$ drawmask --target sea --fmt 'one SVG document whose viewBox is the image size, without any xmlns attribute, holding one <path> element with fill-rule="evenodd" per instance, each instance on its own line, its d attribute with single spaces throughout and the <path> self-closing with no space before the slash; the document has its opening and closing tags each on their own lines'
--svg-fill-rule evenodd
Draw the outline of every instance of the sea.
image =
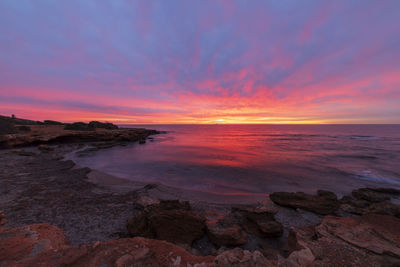
<svg viewBox="0 0 400 267">
<path fill-rule="evenodd" d="M 78 154 L 73 158 L 79 165 L 89 167 L 124 179 L 152 183 L 159 183 L 169 186 L 224 195 L 264 195 L 268 193 L 281 191 L 294 192 L 299 191 L 312 193 L 319 189 L 329 190 L 341 195 L 347 194 L 354 189 L 364 187 L 383 187 L 400 188 L 400 125 L 131 125 L 123 127 L 156 129 L 167 133 L 152 136 L 145 144 L 131 144 L 127 146 L 119 146 L 90 153 Z"/>
</svg>

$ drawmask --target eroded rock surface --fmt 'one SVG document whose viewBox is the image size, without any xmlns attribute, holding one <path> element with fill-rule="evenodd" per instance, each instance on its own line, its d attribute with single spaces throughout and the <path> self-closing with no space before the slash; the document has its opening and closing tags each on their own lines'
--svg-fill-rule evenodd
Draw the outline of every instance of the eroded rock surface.
<svg viewBox="0 0 400 267">
<path fill-rule="evenodd" d="M 360 188 L 362 189 L 353 190 L 352 193 L 353 197 L 357 198 L 355 199 L 365 200 L 371 202 L 380 202 L 385 201 L 390 199 L 391 198 L 384 193 L 370 189 L 371 188 Z"/>
<path fill-rule="evenodd" d="M 33 259 L 48 251 L 52 251 L 61 249 L 67 246 L 67 241 L 62 230 L 57 227 L 47 224 L 33 224 L 35 225 L 30 225 L 13 228 L 6 228 L 0 229 L 0 266 L 11 266 L 18 262 Z"/>
<path fill-rule="evenodd" d="M 339 213 L 346 215 L 346 213 L 360 215 L 371 213 L 383 214 L 395 216 L 400 218 L 400 206 L 396 204 L 391 202 L 392 198 L 398 198 L 400 190 L 389 188 L 360 188 L 362 189 L 353 190 L 351 196 L 345 196 L 340 200 L 340 204 L 341 202 Z"/>
<path fill-rule="evenodd" d="M 270 262 L 258 251 L 250 252 L 239 248 L 225 251 L 215 257 L 213 256 L 196 256 L 190 253 L 183 248 L 165 241 L 155 240 L 140 237 L 130 238 L 126 238 L 104 242 L 95 242 L 89 245 L 73 246 L 68 245 L 62 230 L 54 226 L 46 224 L 40 224 L 36 225 L 30 225 L 14 228 L 5 228 L 0 233 L 0 266 L 116 266 L 120 267 L 125 266 L 201 266 L 205 267 L 250 266 L 275 266 Z"/>
<path fill-rule="evenodd" d="M 296 227 L 291 230 L 289 243 L 292 253 L 285 261 L 283 265 L 292 266 L 296 265 L 301 266 L 307 265 L 314 266 L 398 266 L 400 263 L 400 219 L 388 215 L 368 214 L 357 218 L 346 218 L 329 216 L 325 217 L 321 224 L 315 227 Z"/>
</svg>

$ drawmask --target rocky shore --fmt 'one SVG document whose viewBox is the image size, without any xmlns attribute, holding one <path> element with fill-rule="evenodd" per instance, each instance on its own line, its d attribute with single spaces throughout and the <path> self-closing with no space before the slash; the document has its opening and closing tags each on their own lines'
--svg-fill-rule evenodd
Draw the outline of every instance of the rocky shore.
<svg viewBox="0 0 400 267">
<path fill-rule="evenodd" d="M 257 202 L 225 203 L 221 196 L 203 195 L 154 184 L 136 183 L 112 177 L 76 165 L 65 157 L 72 151 L 90 151 L 109 148 L 115 145 L 127 145 L 133 141 L 143 143 L 150 135 L 158 132 L 141 129 L 126 130 L 122 129 L 85 131 L 65 130 L 58 125 L 52 125 L 53 132 L 46 126 L 37 125 L 28 133 L 3 136 L 3 146 L 8 148 L 0 151 L 0 244 L 0 266 L 244 266 L 400 266 L 400 190 L 386 188 L 361 188 L 340 199 L 332 192 L 321 190 L 314 195 L 302 193 L 278 192 L 267 195 Z"/>
</svg>

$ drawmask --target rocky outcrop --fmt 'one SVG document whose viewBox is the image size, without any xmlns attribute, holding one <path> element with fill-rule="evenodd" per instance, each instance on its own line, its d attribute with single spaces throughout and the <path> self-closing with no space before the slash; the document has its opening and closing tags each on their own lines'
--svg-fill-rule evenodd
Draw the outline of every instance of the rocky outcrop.
<svg viewBox="0 0 400 267">
<path fill-rule="evenodd" d="M 325 217 L 321 224 L 317 226 L 292 228 L 289 237 L 289 247 L 292 252 L 282 265 L 285 266 L 335 266 L 398 266 L 400 263 L 400 219 L 391 216 L 374 214 L 368 214 L 357 218 Z"/>
<path fill-rule="evenodd" d="M 90 131 L 74 130 L 64 130 L 63 126 L 57 125 L 37 125 L 35 126 L 31 126 L 32 131 L 25 133 L 21 133 L 4 135 L 0 135 L 0 148 L 9 148 L 45 144 L 58 144 L 84 142 L 112 142 L 116 143 L 123 142 L 134 142 L 146 139 L 149 135 L 160 133 L 158 131 L 143 129 L 135 129 L 131 128 L 127 129 L 115 129 L 111 130 L 107 129 L 90 128 Z"/>
<path fill-rule="evenodd" d="M 400 191 L 399 189 L 391 188 L 366 188 L 366 189 L 376 192 L 380 193 L 387 194 L 395 196 L 400 196 Z"/>
<path fill-rule="evenodd" d="M 361 215 L 369 213 L 374 213 L 390 215 L 400 217 L 400 206 L 390 202 L 391 197 L 395 197 L 400 194 L 400 191 L 396 189 L 386 188 L 360 188 L 362 189 L 353 190 L 351 196 L 344 196 L 340 201 L 341 205 L 340 206 L 339 213 L 346 216 L 346 213 Z"/>
<path fill-rule="evenodd" d="M 339 207 L 340 204 L 335 194 L 329 191 L 322 190 L 318 190 L 316 195 L 312 195 L 301 192 L 291 193 L 293 192 L 278 192 L 270 194 L 270 199 L 276 204 L 292 208 L 298 208 L 306 210 L 320 214 L 325 215 L 334 213 Z"/>
<path fill-rule="evenodd" d="M 400 206 L 387 201 L 383 201 L 385 202 L 375 203 L 374 203 L 368 207 L 368 209 L 366 213 L 372 213 L 388 215 L 394 216 L 400 218 Z"/>
<path fill-rule="evenodd" d="M 215 257 L 213 256 L 196 256 L 187 251 L 183 248 L 165 241 L 155 240 L 140 237 L 130 238 L 126 238 L 104 242 L 95 242 L 89 245 L 73 246 L 68 245 L 63 232 L 57 227 L 46 224 L 39 224 L 35 225 L 30 225 L 14 228 L 6 228 L 0 231 L 0 266 L 87 266 L 91 267 L 100 266 L 183 266 L 223 267 L 232 266 L 275 266 L 269 261 L 258 251 L 250 252 L 239 248 L 225 251 Z"/>
<path fill-rule="evenodd" d="M 191 245 L 193 241 L 202 237 L 205 229 L 205 219 L 195 214 L 192 210 L 188 202 L 180 202 L 176 200 L 163 200 L 158 204 L 148 206 L 141 212 L 129 219 L 127 223 L 127 229 L 131 236 L 139 236 L 164 240 L 178 244 L 187 244 Z"/>
<path fill-rule="evenodd" d="M 362 200 L 364 200 L 370 202 L 380 202 L 385 201 L 390 199 L 391 198 L 384 193 L 370 189 L 371 188 L 360 188 L 362 189 L 353 190 L 352 192 L 352 196 L 357 199 Z"/>
<path fill-rule="evenodd" d="M 243 208 L 234 207 L 230 213 L 220 218 L 214 219 L 208 217 L 206 222 L 207 228 L 207 236 L 212 243 L 218 246 L 238 246 L 246 244 L 248 241 L 248 235 L 258 236 L 262 238 L 271 237 L 280 237 L 283 232 L 283 227 L 281 223 L 275 220 L 274 215 L 275 211 L 257 207 L 247 208 Z"/>
</svg>

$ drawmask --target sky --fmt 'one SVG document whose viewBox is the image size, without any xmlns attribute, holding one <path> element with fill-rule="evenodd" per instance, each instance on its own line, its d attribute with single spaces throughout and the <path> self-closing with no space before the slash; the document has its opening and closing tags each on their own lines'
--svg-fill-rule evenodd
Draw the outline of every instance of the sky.
<svg viewBox="0 0 400 267">
<path fill-rule="evenodd" d="M 38 120 L 50 119 L 68 122 L 98 120 L 123 124 L 214 123 L 400 123 L 400 0 L 269 0 L 170 0 L 166 1 L 78 0 L 61 1 L 45 0 L 0 0 L 0 114 Z"/>
</svg>

